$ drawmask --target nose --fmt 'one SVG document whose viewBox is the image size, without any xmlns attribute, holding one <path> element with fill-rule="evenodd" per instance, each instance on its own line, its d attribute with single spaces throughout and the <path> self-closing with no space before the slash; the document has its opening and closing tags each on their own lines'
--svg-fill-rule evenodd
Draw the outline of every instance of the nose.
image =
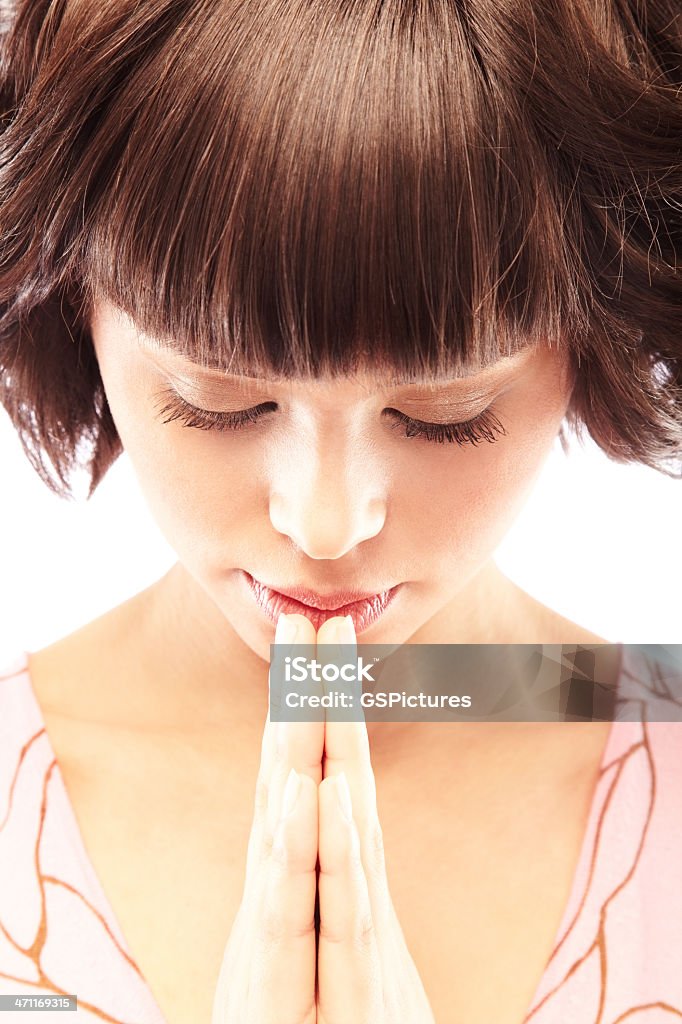
<svg viewBox="0 0 682 1024">
<path fill-rule="evenodd" d="M 354 460 L 341 460 L 338 449 L 314 453 L 307 448 L 298 452 L 295 462 L 289 461 L 286 469 L 281 465 L 276 484 L 271 490 L 269 508 L 272 525 L 279 532 L 287 536 L 311 559 L 339 559 L 360 543 L 377 535 L 383 527 L 386 519 L 386 502 L 381 473 L 365 457 Z"/>
</svg>

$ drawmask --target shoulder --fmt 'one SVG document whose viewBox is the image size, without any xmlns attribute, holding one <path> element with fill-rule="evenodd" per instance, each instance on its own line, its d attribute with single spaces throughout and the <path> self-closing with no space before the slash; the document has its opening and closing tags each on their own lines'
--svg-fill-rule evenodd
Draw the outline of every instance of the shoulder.
<svg viewBox="0 0 682 1024">
<path fill-rule="evenodd" d="M 502 623 L 502 633 L 513 642 L 572 645 L 577 644 L 593 645 L 611 643 L 607 639 L 563 615 L 534 597 L 496 567 L 490 586 L 501 589 L 504 595 L 503 600 L 507 610 L 507 622 Z"/>
<path fill-rule="evenodd" d="M 611 764 L 621 774 L 640 778 L 640 797 L 647 795 L 654 818 L 664 821 L 667 841 L 672 843 L 674 834 L 676 846 L 682 857 L 682 662 L 680 658 L 682 647 L 675 645 L 675 650 L 657 645 L 622 644 L 621 670 L 618 679 L 617 706 L 613 733 L 622 740 L 615 744 Z"/>
<path fill-rule="evenodd" d="M 657 645 L 623 644 L 623 653 L 619 684 L 620 718 L 643 720 L 650 724 L 660 723 L 677 726 L 682 723 L 682 645 Z"/>
<path fill-rule="evenodd" d="M 537 622 L 538 635 L 541 643 L 554 644 L 576 645 L 583 644 L 587 646 L 610 643 L 610 641 L 589 629 L 564 616 L 528 595 L 526 595 L 532 613 Z"/>
<path fill-rule="evenodd" d="M 26 796 L 31 787 L 30 779 L 39 778 L 51 759 L 44 720 L 32 689 L 28 667 L 27 652 L 20 651 L 10 657 L 4 657 L 0 667 L 0 827 L 7 819 L 13 794 L 17 789 Z"/>
</svg>

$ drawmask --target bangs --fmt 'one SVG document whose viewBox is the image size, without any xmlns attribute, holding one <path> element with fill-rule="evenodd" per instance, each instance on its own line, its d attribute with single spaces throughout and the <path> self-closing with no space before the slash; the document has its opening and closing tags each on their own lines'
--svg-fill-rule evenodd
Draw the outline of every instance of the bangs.
<svg viewBox="0 0 682 1024">
<path fill-rule="evenodd" d="M 118 87 L 115 100 L 102 104 L 73 182 L 88 180 L 81 196 L 64 191 L 63 208 L 78 213 L 62 272 L 82 285 L 86 310 L 101 299 L 122 308 L 144 332 L 197 361 L 237 372 L 299 376 L 348 374 L 365 364 L 423 377 L 486 365 L 540 340 L 558 344 L 563 332 L 582 325 L 572 265 L 566 258 L 559 190 L 539 142 L 522 116 L 519 62 L 525 59 L 517 25 L 513 54 L 505 44 L 504 9 L 498 5 L 488 23 L 465 20 L 459 5 L 433 0 L 423 3 L 304 4 L 182 3 L 147 25 L 142 4 L 125 15 L 126 47 L 110 13 L 91 20 L 85 35 L 107 33 L 115 78 L 117 44 L 131 61 L 131 20 L 145 39 L 146 57 Z M 66 101 L 89 93 L 75 66 L 65 87 Z"/>
<path fill-rule="evenodd" d="M 580 433 L 583 427 L 610 457 L 679 474 L 682 442 L 682 365 L 680 338 L 682 38 L 677 0 L 645 5 L 599 0 L 560 4 L 536 0 L 252 0 L 106 0 L 19 0 L 0 17 L 0 397 L 35 469 L 52 490 L 68 496 L 75 467 L 87 464 L 91 495 L 122 447 L 101 378 L 90 326 L 98 301 L 120 309 L 144 335 L 198 363 L 265 378 L 339 376 L 384 369 L 395 381 L 465 376 L 530 346 L 563 347 L 575 376 L 565 420 Z"/>
</svg>

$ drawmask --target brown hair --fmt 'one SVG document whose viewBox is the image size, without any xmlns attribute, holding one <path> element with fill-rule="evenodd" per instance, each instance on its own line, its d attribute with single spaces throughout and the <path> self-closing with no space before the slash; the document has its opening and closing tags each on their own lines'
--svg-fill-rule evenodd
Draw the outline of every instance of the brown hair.
<svg viewBox="0 0 682 1024">
<path fill-rule="evenodd" d="M 513 0 L 368 0 L 364 3 L 185 0 L 18 0 L 3 25 L 0 126 L 0 396 L 38 473 L 53 490 L 67 497 L 74 468 L 87 468 L 91 494 L 122 448 L 105 397 L 88 327 L 94 303 L 103 298 L 127 312 L 142 330 L 198 360 L 255 372 L 313 376 L 351 372 L 360 362 L 424 376 L 490 362 L 538 340 L 567 347 L 576 376 L 567 420 L 579 433 L 583 425 L 612 459 L 642 462 L 673 476 L 682 476 L 682 343 L 679 264 L 682 251 L 682 21 L 678 0 Z"/>
</svg>

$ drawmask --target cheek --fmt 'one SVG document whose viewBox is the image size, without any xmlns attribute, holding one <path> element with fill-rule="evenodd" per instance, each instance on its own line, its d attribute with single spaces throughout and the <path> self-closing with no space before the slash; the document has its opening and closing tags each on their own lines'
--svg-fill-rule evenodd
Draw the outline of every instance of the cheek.
<svg viewBox="0 0 682 1024">
<path fill-rule="evenodd" d="M 207 565 L 220 547 L 236 537 L 257 505 L 252 458 L 247 457 L 248 450 L 226 435 L 172 424 L 143 432 L 137 450 L 130 453 L 144 494 L 159 527 L 180 558 Z"/>
<path fill-rule="evenodd" d="M 555 438 L 565 411 L 565 395 L 547 376 L 533 385 L 505 395 L 496 410 L 507 432 L 494 441 L 461 446 L 406 442 L 391 449 L 390 502 L 393 512 L 383 538 L 377 537 L 377 550 L 388 562 L 396 555 L 402 565 L 412 562 L 415 578 L 425 578 L 424 558 L 430 559 L 428 575 L 468 576 L 488 558 L 507 532 L 532 487 Z M 140 373 L 134 388 L 108 373 L 105 384 L 112 414 L 143 494 L 161 532 L 182 561 L 200 573 L 211 573 L 211 565 L 230 563 L 230 550 L 238 547 L 245 536 L 261 538 L 268 522 L 268 473 L 262 451 L 229 432 L 213 432 L 160 422 L 150 399 L 155 383 Z M 253 460 L 257 450 L 264 461 Z"/>
<path fill-rule="evenodd" d="M 215 559 L 216 551 L 236 536 L 256 502 L 254 491 L 252 458 L 247 457 L 247 447 L 240 445 L 229 433 L 212 432 L 186 427 L 178 423 L 164 424 L 154 416 L 157 409 L 150 400 L 149 385 L 131 390 L 109 377 L 106 390 L 110 408 L 124 449 L 131 463 L 141 491 L 153 517 L 165 538 L 181 560 L 200 569 L 206 569 Z"/>
<path fill-rule="evenodd" d="M 412 460 L 411 472 L 404 477 L 411 482 L 405 492 L 405 514 L 414 527 L 410 545 L 415 553 L 422 552 L 438 560 L 438 571 L 450 578 L 454 570 L 459 579 L 472 574 L 492 553 L 507 533 L 533 487 L 556 438 L 565 410 L 561 397 L 548 395 L 547 390 L 539 389 L 536 394 L 519 396 L 499 408 L 499 416 L 507 432 L 492 443 L 485 441 L 449 450 L 431 452 L 428 448 L 421 460 Z"/>
</svg>

